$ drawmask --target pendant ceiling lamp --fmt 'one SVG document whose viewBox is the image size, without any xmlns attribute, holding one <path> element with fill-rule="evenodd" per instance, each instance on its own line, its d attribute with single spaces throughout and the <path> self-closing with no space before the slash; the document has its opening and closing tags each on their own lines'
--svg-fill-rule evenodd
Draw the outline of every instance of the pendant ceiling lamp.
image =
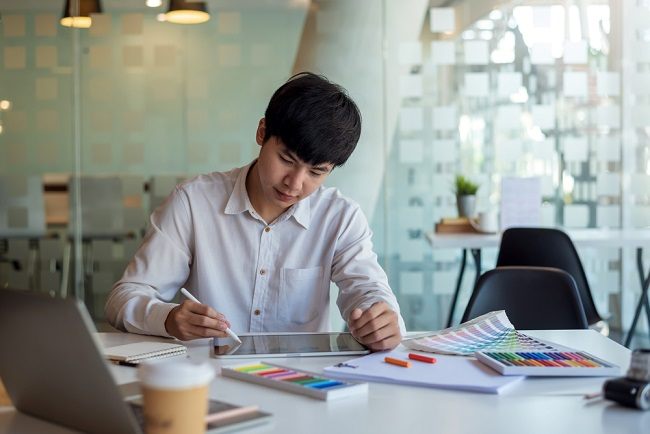
<svg viewBox="0 0 650 434">
<path fill-rule="evenodd" d="M 102 11 L 100 0 L 66 0 L 62 17 L 60 21 L 61 25 L 66 27 L 83 28 L 88 28 L 91 26 L 92 22 L 91 14 L 101 13 Z"/>
<path fill-rule="evenodd" d="M 166 21 L 173 23 L 184 24 L 197 24 L 205 22 L 209 20 L 210 16 L 207 10 L 207 4 L 203 1 L 179 0 L 170 0 L 168 10 L 165 15 Z"/>
</svg>

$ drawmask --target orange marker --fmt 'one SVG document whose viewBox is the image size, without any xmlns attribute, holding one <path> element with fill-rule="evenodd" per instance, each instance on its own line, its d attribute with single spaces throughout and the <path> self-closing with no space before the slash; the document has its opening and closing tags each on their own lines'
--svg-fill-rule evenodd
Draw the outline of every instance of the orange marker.
<svg viewBox="0 0 650 434">
<path fill-rule="evenodd" d="M 408 361 L 394 358 L 390 357 L 385 357 L 384 361 L 387 363 L 407 368 L 411 368 L 411 363 Z"/>
<path fill-rule="evenodd" d="M 409 359 L 416 360 L 422 362 L 433 364 L 437 362 L 436 358 L 417 354 L 411 353 L 408 354 Z"/>
</svg>

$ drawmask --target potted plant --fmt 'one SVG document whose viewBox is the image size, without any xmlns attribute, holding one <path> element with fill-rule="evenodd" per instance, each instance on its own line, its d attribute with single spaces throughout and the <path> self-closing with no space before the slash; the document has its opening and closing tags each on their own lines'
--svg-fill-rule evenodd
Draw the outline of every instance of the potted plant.
<svg viewBox="0 0 650 434">
<path fill-rule="evenodd" d="M 454 192 L 456 196 L 457 205 L 459 217 L 465 217 L 470 218 L 474 216 L 476 201 L 476 193 L 479 187 L 480 186 L 469 179 L 461 175 L 456 175 L 454 183 Z"/>
</svg>

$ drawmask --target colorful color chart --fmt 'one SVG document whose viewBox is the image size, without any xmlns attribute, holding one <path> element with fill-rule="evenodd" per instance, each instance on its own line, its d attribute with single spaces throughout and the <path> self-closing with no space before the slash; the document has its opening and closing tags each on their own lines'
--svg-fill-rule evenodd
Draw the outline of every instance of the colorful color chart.
<svg viewBox="0 0 650 434">
<path fill-rule="evenodd" d="M 503 310 L 486 314 L 455 327 L 445 329 L 435 333 L 403 341 L 404 345 L 408 348 L 416 350 L 455 355 L 472 355 L 478 351 L 511 351 L 515 352 L 556 351 L 563 349 L 540 341 L 515 330 Z"/>
<path fill-rule="evenodd" d="M 550 376 L 611 376 L 620 375 L 620 368 L 585 352 L 555 351 L 545 352 L 477 352 L 476 356 L 478 360 L 505 375 Z"/>
<path fill-rule="evenodd" d="M 233 378 L 305 395 L 320 399 L 326 400 L 367 393 L 367 383 L 350 383 L 341 381 L 315 374 L 265 362 L 256 363 L 222 368 L 222 376 Z"/>
</svg>

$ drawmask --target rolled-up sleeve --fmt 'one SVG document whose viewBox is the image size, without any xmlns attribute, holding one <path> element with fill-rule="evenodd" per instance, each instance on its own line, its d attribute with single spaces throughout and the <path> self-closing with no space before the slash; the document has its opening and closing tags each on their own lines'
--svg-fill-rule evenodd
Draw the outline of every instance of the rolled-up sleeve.
<svg viewBox="0 0 650 434">
<path fill-rule="evenodd" d="M 151 227 L 138 250 L 127 267 L 122 277 L 114 286 L 107 300 L 105 308 L 106 317 L 111 325 L 121 330 L 135 333 L 168 336 L 164 323 L 169 313 L 177 304 L 164 301 L 172 299 L 180 287 L 184 285 L 190 272 L 192 257 L 193 233 L 188 203 L 184 191 L 177 187 L 161 207 L 154 211 L 150 219 Z"/>
<path fill-rule="evenodd" d="M 400 331 L 404 337 L 406 331 L 404 322 L 400 312 L 398 302 L 389 285 L 386 274 L 379 264 L 372 243 L 372 232 L 364 215 L 358 206 L 355 206 L 341 223 L 332 265 L 332 280 L 339 288 L 337 304 L 343 318 L 347 322 L 351 312 L 356 308 L 365 310 L 375 303 L 382 301 L 386 302 L 398 315 Z"/>
</svg>

